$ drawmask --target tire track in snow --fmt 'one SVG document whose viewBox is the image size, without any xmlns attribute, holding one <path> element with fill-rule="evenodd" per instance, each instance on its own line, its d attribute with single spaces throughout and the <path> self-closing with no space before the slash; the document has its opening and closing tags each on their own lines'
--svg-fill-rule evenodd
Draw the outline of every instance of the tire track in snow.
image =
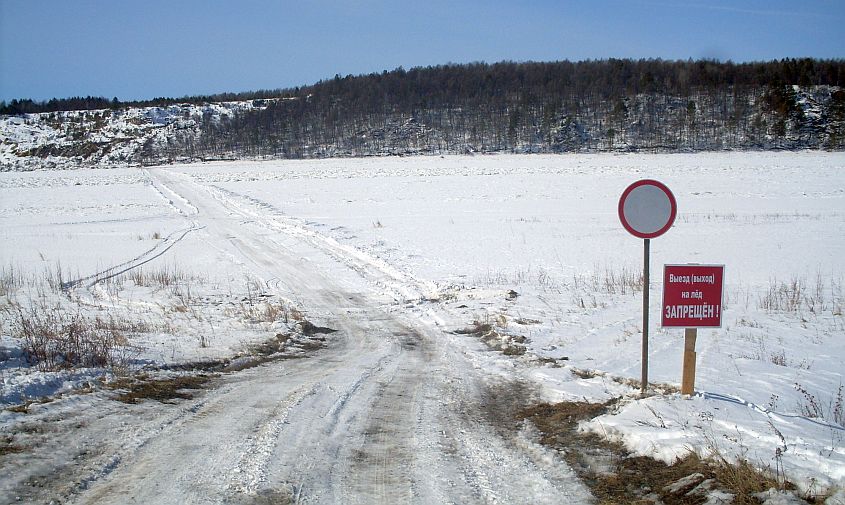
<svg viewBox="0 0 845 505">
<path fill-rule="evenodd" d="M 288 422 L 288 418 L 292 410 L 308 396 L 316 393 L 317 383 L 296 390 L 276 406 L 271 415 L 271 419 L 260 428 L 255 436 L 250 436 L 246 441 L 246 445 L 235 467 L 232 471 L 232 479 L 227 489 L 243 494 L 254 495 L 267 480 L 268 463 L 272 456 L 280 437 L 280 433 Z"/>
<path fill-rule="evenodd" d="M 197 415 L 208 403 L 210 399 L 205 395 L 185 405 L 180 405 L 175 411 L 166 411 L 156 417 L 150 422 L 134 426 L 130 425 L 117 427 L 114 431 L 116 439 L 120 441 L 119 447 L 115 450 L 104 452 L 91 462 L 80 477 L 64 492 L 66 498 L 70 501 L 109 478 L 112 474 L 120 469 L 123 463 L 130 460 L 159 437 L 166 436 L 170 431 L 178 428 Z M 120 411 L 113 403 L 105 407 L 111 414 Z M 96 496 L 99 491 L 95 491 L 93 500 L 82 501 L 85 503 L 97 502 Z"/>
<path fill-rule="evenodd" d="M 315 231 L 297 222 L 293 218 L 278 216 L 268 217 L 259 211 L 249 208 L 254 205 L 263 208 L 270 207 L 261 201 L 217 187 L 202 185 L 200 187 L 233 212 L 241 215 L 262 226 L 305 241 L 337 260 L 377 286 L 388 289 L 393 292 L 396 299 L 412 301 L 438 298 L 438 292 L 435 284 L 418 278 L 407 272 L 400 271 L 395 267 L 352 246 L 339 243 L 336 239 Z"/>
<path fill-rule="evenodd" d="M 194 223 L 190 227 L 173 232 L 163 239 L 152 248 L 136 257 L 120 264 L 108 268 L 96 273 L 74 280 L 63 282 L 61 286 L 63 291 L 68 291 L 86 283 L 88 288 L 92 287 L 96 284 L 120 275 L 143 265 L 160 257 L 185 238 L 189 233 L 204 228 Z"/>
<path fill-rule="evenodd" d="M 71 290 L 83 284 L 90 283 L 85 287 L 89 288 L 98 283 L 120 275 L 143 265 L 160 257 L 181 241 L 191 232 L 204 228 L 195 221 L 191 221 L 191 226 L 172 232 L 150 249 L 131 259 L 98 272 L 78 279 L 63 282 L 61 286 L 63 291 Z M 197 215 L 200 211 L 195 206 L 153 177 L 148 170 L 143 171 L 151 182 L 152 188 L 179 213 L 186 217 Z M 166 193 L 170 194 L 182 204 L 176 205 L 173 199 L 168 197 Z"/>
<path fill-rule="evenodd" d="M 195 216 L 199 213 L 199 209 L 182 196 L 177 193 L 165 185 L 158 179 L 151 174 L 150 170 L 142 170 L 150 181 L 153 188 L 163 199 L 179 213 L 187 217 Z"/>
</svg>

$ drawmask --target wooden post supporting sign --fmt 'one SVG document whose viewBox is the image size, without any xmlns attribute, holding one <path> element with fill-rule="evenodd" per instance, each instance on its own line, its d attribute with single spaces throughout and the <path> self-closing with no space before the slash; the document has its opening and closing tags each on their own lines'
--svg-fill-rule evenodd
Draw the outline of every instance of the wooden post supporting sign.
<svg viewBox="0 0 845 505">
<path fill-rule="evenodd" d="M 697 328 L 716 328 L 722 326 L 722 312 L 724 265 L 703 265 L 692 264 L 688 265 L 664 265 L 663 298 L 661 319 L 663 327 L 685 327 L 681 394 L 692 395 L 694 391 L 696 367 L 696 350 Z"/>
<path fill-rule="evenodd" d="M 683 359 L 682 382 L 681 393 L 685 395 L 692 395 L 694 391 L 696 363 L 696 356 L 695 347 L 697 335 L 697 328 L 685 328 L 685 341 Z"/>
</svg>

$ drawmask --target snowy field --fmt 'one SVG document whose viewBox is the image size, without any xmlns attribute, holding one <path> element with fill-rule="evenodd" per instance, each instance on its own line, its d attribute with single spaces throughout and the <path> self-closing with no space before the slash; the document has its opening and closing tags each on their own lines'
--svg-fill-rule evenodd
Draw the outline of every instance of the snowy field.
<svg viewBox="0 0 845 505">
<path fill-rule="evenodd" d="M 804 491 L 845 488 L 845 297 L 845 154 L 808 152 L 647 155 L 484 156 L 213 163 L 146 169 L 83 170 L 56 172 L 0 173 L 0 266 L 3 270 L 0 369 L 3 381 L 0 406 L 72 392 L 112 373 L 100 367 L 52 372 L 27 365 L 17 333 L 20 315 L 40 303 L 86 317 L 141 323 L 120 325 L 132 353 L 119 363 L 130 369 L 235 357 L 252 345 L 292 328 L 295 318 L 261 317 L 272 310 L 301 311 L 317 323 L 327 314 L 310 311 L 309 287 L 278 278 L 255 254 L 241 255 L 248 246 L 207 231 L 195 207 L 166 181 L 188 182 L 232 208 L 229 226 L 251 228 L 282 249 L 294 238 L 318 245 L 347 269 L 317 258 L 300 259 L 346 286 L 367 283 L 378 295 L 376 302 L 440 328 L 439 345 L 458 349 L 471 365 L 504 379 L 522 378 L 539 384 L 542 401 L 603 401 L 622 396 L 611 412 L 581 426 L 623 443 L 634 452 L 670 462 L 691 450 L 740 458 L 786 475 Z M 724 328 L 699 330 L 696 395 L 686 399 L 679 394 L 684 331 L 659 328 L 662 264 L 725 264 Z M 674 227 L 651 243 L 650 379 L 658 393 L 640 400 L 641 291 L 642 241 L 624 232 L 616 213 L 618 198 L 629 184 L 641 178 L 659 179 L 672 190 L 680 207 Z M 490 324 L 481 340 L 462 333 Z M 17 421 L 8 411 L 0 419 L 7 427 Z M 368 268 L 380 276 L 359 274 Z"/>
</svg>

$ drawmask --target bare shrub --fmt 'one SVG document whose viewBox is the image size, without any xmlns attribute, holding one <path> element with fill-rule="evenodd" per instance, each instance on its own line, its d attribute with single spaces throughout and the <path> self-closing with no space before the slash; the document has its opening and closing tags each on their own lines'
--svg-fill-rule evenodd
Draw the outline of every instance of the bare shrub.
<svg viewBox="0 0 845 505">
<path fill-rule="evenodd" d="M 620 271 L 606 266 L 604 273 L 603 292 L 609 294 L 632 294 L 642 291 L 644 279 L 642 271 L 638 270 L 633 270 L 623 266 Z"/>
<path fill-rule="evenodd" d="M 772 353 L 769 358 L 772 363 L 779 366 L 788 366 L 785 350 L 782 349 L 778 352 Z"/>
<path fill-rule="evenodd" d="M 786 282 L 771 278 L 766 291 L 758 298 L 758 307 L 764 310 L 769 311 L 798 312 L 804 310 L 817 314 L 830 311 L 834 315 L 842 316 L 842 280 L 832 279 L 826 283 L 822 274 L 818 273 L 813 282 L 809 283 L 806 277 L 795 276 Z"/>
<path fill-rule="evenodd" d="M 835 394 L 831 394 L 830 399 L 826 402 L 818 396 L 811 393 L 802 385 L 796 382 L 794 385 L 795 390 L 802 394 L 803 400 L 796 405 L 802 415 L 810 418 L 821 419 L 845 427 L 845 397 L 843 391 L 843 385 L 840 384 Z"/>
<path fill-rule="evenodd" d="M 26 309 L 18 304 L 13 304 L 8 310 L 10 314 L 12 335 L 23 340 L 23 350 L 29 362 L 35 365 L 42 370 L 56 370 L 77 367 L 107 367 L 115 369 L 124 368 L 135 351 L 129 344 L 123 333 L 126 328 L 140 329 L 144 326 L 135 326 L 109 319 L 96 318 L 92 320 L 79 313 L 71 313 L 59 306 L 49 306 L 44 302 Z"/>
<path fill-rule="evenodd" d="M 299 310 L 295 308 L 291 308 L 290 311 L 290 318 L 294 321 L 301 321 L 305 319 L 305 317 L 303 313 Z"/>
<path fill-rule="evenodd" d="M 0 296 L 7 296 L 11 294 L 22 287 L 26 284 L 26 279 L 23 273 L 10 264 L 8 267 L 4 266 L 0 268 Z"/>
<path fill-rule="evenodd" d="M 804 279 L 794 277 L 788 282 L 779 282 L 775 279 L 771 279 L 767 291 L 762 295 L 758 304 L 760 308 L 769 311 L 781 311 L 794 312 L 800 309 L 806 295 L 806 284 Z"/>
<path fill-rule="evenodd" d="M 45 266 L 43 277 L 47 284 L 53 292 L 58 293 L 64 289 L 65 285 L 65 276 L 61 264 L 58 260 L 53 267 Z"/>
</svg>

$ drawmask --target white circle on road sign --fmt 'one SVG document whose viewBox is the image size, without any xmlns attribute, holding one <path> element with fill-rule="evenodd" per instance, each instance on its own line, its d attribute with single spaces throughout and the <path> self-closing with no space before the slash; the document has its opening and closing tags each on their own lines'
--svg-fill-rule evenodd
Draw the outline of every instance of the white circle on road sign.
<svg viewBox="0 0 845 505">
<path fill-rule="evenodd" d="M 626 230 L 639 238 L 654 238 L 666 232 L 673 224 L 677 211 L 675 198 L 669 189 L 660 182 L 652 180 L 640 180 L 630 185 L 623 193 L 619 202 L 618 212 L 621 221 Z"/>
</svg>

